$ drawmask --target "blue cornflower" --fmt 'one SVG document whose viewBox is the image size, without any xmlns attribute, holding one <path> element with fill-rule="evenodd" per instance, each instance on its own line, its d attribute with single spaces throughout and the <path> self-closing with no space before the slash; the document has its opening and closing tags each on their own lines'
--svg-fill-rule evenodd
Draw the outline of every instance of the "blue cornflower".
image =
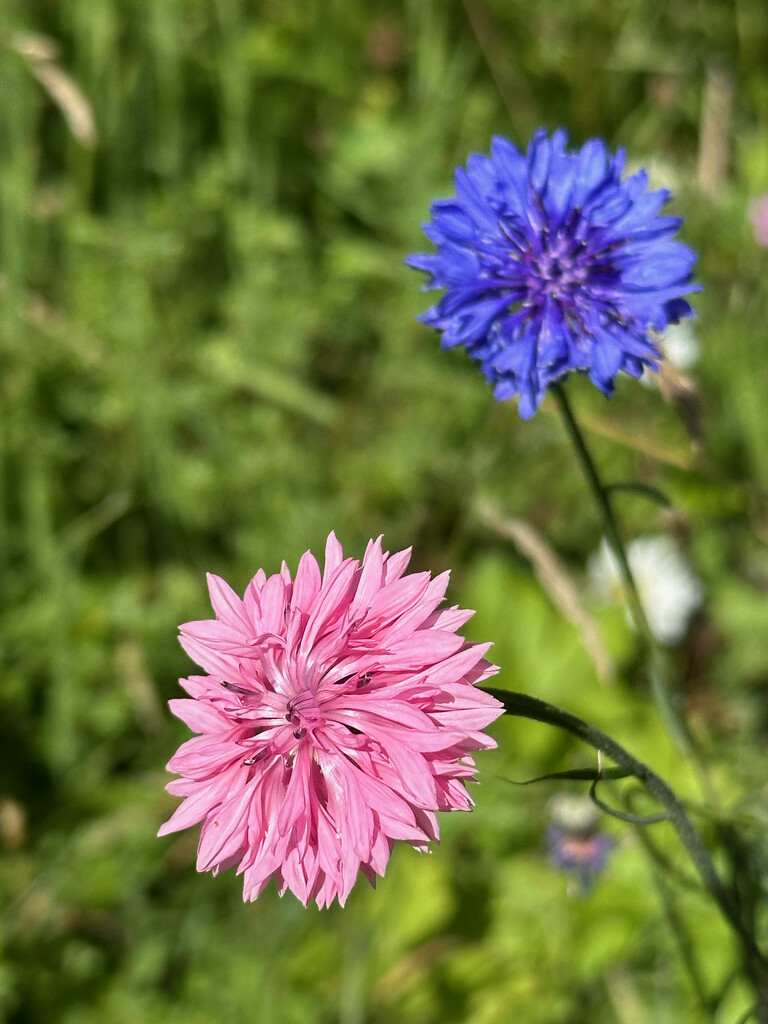
<svg viewBox="0 0 768 1024">
<path fill-rule="evenodd" d="M 550 138 L 542 129 L 533 138 L 524 156 L 502 136 L 493 138 L 490 157 L 474 155 L 455 174 L 456 198 L 432 203 L 432 221 L 423 227 L 438 252 L 410 256 L 408 264 L 431 275 L 426 288 L 446 289 L 443 297 L 418 319 L 443 331 L 442 348 L 464 345 L 472 358 L 477 359 L 498 400 L 519 395 L 519 412 L 524 419 L 534 415 L 549 386 L 574 370 L 582 371 L 607 396 L 613 391 L 613 379 L 620 369 L 638 378 L 646 367 L 657 370 L 660 353 L 651 334 L 693 313 L 682 295 L 699 289 L 691 284 L 695 253 L 672 238 L 682 221 L 658 213 L 669 197 L 667 190 L 648 191 L 645 170 L 621 180 L 625 152 L 610 154 L 601 140 L 590 140 L 577 152 L 566 151 L 567 134 L 559 130 Z"/>
<path fill-rule="evenodd" d="M 582 895 L 586 895 L 596 879 L 605 869 L 609 855 L 615 844 L 614 840 L 609 836 L 599 833 L 588 835 L 575 835 L 560 827 L 552 825 L 547 829 L 546 842 L 551 862 L 557 867 L 572 874 L 579 884 L 575 891 Z"/>
<path fill-rule="evenodd" d="M 577 885 L 569 887 L 573 894 L 586 895 L 593 883 L 606 867 L 609 855 L 615 844 L 613 839 L 598 829 L 599 818 L 597 808 L 590 796 L 559 793 L 548 802 L 547 810 L 551 823 L 547 829 L 545 838 L 550 860 L 557 867 L 569 873 Z"/>
</svg>

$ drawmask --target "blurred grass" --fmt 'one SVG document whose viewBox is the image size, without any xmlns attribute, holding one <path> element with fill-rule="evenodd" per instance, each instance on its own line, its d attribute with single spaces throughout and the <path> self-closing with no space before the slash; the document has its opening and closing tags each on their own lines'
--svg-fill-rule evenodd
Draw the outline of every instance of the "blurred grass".
<svg viewBox="0 0 768 1024">
<path fill-rule="evenodd" d="M 474 510 L 481 499 L 535 525 L 579 579 L 598 536 L 573 460 L 550 409 L 523 425 L 511 406 L 493 406 L 477 372 L 460 353 L 439 354 L 436 339 L 412 320 L 425 301 L 402 258 L 425 244 L 418 228 L 434 195 L 449 193 L 452 167 L 500 131 L 523 143 L 539 124 L 567 126 L 576 143 L 599 133 L 674 190 L 706 289 L 697 301 L 704 444 L 698 455 L 675 408 L 626 380 L 610 405 L 577 381 L 574 396 L 607 476 L 661 486 L 676 502 L 672 521 L 640 499 L 621 498 L 628 534 L 676 529 L 707 586 L 708 605 L 675 655 L 693 722 L 711 750 L 720 791 L 735 806 L 764 786 L 768 605 L 766 254 L 755 246 L 745 212 L 751 197 L 768 189 L 768 17 L 757 0 L 688 0 L 676 5 L 514 0 L 405 0 L 368 6 L 357 0 L 115 0 L 0 0 L 0 666 L 0 741 L 0 1019 L 11 1024 L 260 1021 L 270 1024 L 501 1022 L 702 1021 L 673 949 L 639 844 L 624 828 L 607 873 L 587 899 L 572 901 L 541 848 L 549 789 L 515 789 L 504 781 L 585 762 L 587 755 L 543 728 L 499 722 L 500 751 L 483 756 L 476 814 L 444 820 L 444 844 L 428 859 L 400 849 L 377 893 L 358 887 L 345 910 L 318 915 L 272 893 L 243 908 L 236 879 L 195 876 L 193 834 L 159 842 L 153 834 L 170 809 L 162 766 L 183 734 L 163 708 L 189 664 L 173 640 L 177 623 L 207 614 L 203 572 L 218 571 L 241 590 L 259 565 L 273 570 L 336 530 L 351 552 L 382 531 L 391 550 L 414 543 L 417 567 L 454 567 L 451 599 L 478 608 L 471 637 L 495 640 L 502 685 L 523 688 L 596 720 L 692 795 L 696 790 L 663 736 L 637 676 L 634 643 L 619 610 L 593 608 L 621 673 L 613 687 L 600 687 L 575 628 L 561 620 L 524 560 L 482 525 Z M 725 68 L 735 85 L 732 121 L 720 127 L 730 171 L 713 189 L 702 190 L 699 120 L 710 69 Z M 702 899 L 683 898 L 713 988 L 729 972 L 731 947 Z M 751 796 L 755 845 L 764 844 L 765 802 Z M 729 989 L 718 1021 L 735 1020 L 745 995 Z M 97 135 L 72 133 L 90 109 Z M 43 65 L 71 85 L 46 89 Z"/>
</svg>

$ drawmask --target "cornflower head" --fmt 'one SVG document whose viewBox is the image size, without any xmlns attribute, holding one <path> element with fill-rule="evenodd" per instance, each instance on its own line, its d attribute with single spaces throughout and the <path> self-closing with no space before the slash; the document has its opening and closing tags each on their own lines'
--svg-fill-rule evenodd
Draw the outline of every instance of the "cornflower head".
<svg viewBox="0 0 768 1024">
<path fill-rule="evenodd" d="M 551 823 L 546 832 L 545 841 L 552 865 L 570 874 L 569 891 L 571 895 L 585 896 L 606 866 L 609 854 L 615 845 L 614 839 L 600 831 L 597 810 L 590 797 L 560 795 L 550 801 L 548 808 Z"/>
<path fill-rule="evenodd" d="M 519 414 L 525 419 L 535 414 L 549 387 L 573 371 L 583 372 L 606 396 L 611 394 L 619 370 L 638 378 L 646 367 L 656 370 L 660 354 L 653 334 L 693 313 L 683 294 L 699 289 L 691 284 L 694 252 L 673 239 L 681 220 L 658 213 L 671 196 L 666 190 L 647 191 L 648 175 L 644 170 L 623 179 L 624 151 L 611 154 L 601 140 L 591 140 L 576 152 L 566 150 L 567 135 L 559 130 L 550 137 L 542 130 L 535 134 L 524 156 L 504 137 L 493 138 L 490 156 L 473 155 L 455 174 L 456 197 L 431 204 L 432 221 L 423 227 L 438 252 L 412 255 L 406 262 L 429 275 L 426 289 L 445 289 L 442 298 L 418 319 L 442 331 L 442 348 L 465 347 L 501 400 L 519 396 Z"/>
<path fill-rule="evenodd" d="M 411 550 L 389 555 L 378 540 L 369 542 L 362 562 L 346 557 L 333 532 L 327 540 L 323 572 L 311 552 L 303 554 L 294 580 L 287 567 L 269 577 L 260 569 L 240 599 L 220 577 L 208 576 L 215 619 L 185 623 L 181 628 L 181 646 L 208 673 L 180 680 L 190 698 L 170 701 L 171 710 L 197 734 L 182 745 L 167 767 L 179 776 L 167 789 L 185 800 L 160 830 L 161 835 L 202 823 L 196 867 L 216 873 L 234 866 L 243 875 L 245 900 L 255 900 L 273 876 L 282 895 L 288 888 L 305 904 L 314 899 L 321 908 L 336 899 L 343 905 L 360 871 L 372 882 L 383 873 L 396 839 L 424 852 L 440 836 L 435 811 L 469 810 L 473 804 L 465 786 L 476 774 L 471 752 L 496 746 L 481 730 L 502 713 L 502 704 L 476 686 L 498 670 L 483 657 L 491 645 L 467 643 L 457 631 L 474 613 L 454 607 L 441 609 L 449 573 L 432 578 L 428 572 L 405 574 Z"/>
</svg>

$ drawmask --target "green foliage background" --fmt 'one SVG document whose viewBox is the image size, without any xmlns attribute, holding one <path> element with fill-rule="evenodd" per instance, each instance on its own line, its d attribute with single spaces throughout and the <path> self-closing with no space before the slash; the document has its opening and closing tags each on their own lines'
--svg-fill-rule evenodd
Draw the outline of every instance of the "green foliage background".
<svg viewBox="0 0 768 1024">
<path fill-rule="evenodd" d="M 628 536 L 669 529 L 686 542 L 708 602 L 674 654 L 692 724 L 707 748 L 724 805 L 742 821 L 749 844 L 764 843 L 768 657 L 767 254 L 753 242 L 747 203 L 768 188 L 768 15 L 760 0 L 682 0 L 674 5 L 624 0 L 175 0 L 0 0 L 0 1020 L 13 1024 L 201 1024 L 250 1021 L 277 1024 L 680 1022 L 708 1021 L 676 949 L 638 837 L 616 822 L 605 826 L 619 842 L 606 873 L 587 897 L 573 900 L 543 851 L 544 806 L 555 784 L 516 790 L 505 780 L 590 763 L 589 754 L 542 727 L 503 720 L 493 728 L 501 750 L 483 755 L 475 814 L 444 818 L 442 845 L 428 858 L 400 848 L 376 892 L 359 884 L 345 909 L 320 913 L 271 892 L 243 907 L 238 879 L 194 874 L 195 834 L 154 838 L 173 806 L 162 765 L 186 733 L 164 707 L 191 666 L 174 639 L 177 623 L 207 615 L 204 571 L 217 571 L 241 591 L 259 565 L 273 571 L 335 530 L 351 553 L 382 532 L 391 551 L 413 543 L 416 567 L 454 568 L 450 599 L 477 609 L 470 637 L 495 640 L 500 684 L 562 703 L 618 737 L 694 798 L 691 775 L 666 740 L 637 669 L 635 640 L 620 609 L 591 606 L 619 670 L 613 684 L 600 683 L 576 628 L 562 618 L 525 559 L 477 515 L 482 502 L 535 526 L 580 582 L 600 531 L 552 408 L 521 425 L 513 405 L 498 405 L 462 353 L 440 354 L 435 336 L 413 321 L 426 302 L 402 259 L 425 244 L 419 228 L 433 196 L 450 193 L 452 168 L 499 131 L 524 144 L 536 126 L 566 126 L 576 144 L 597 133 L 674 190 L 686 241 L 701 251 L 697 383 L 703 428 L 695 445 L 675 404 L 627 379 L 609 404 L 585 382 L 573 381 L 573 397 L 606 476 L 661 486 L 676 503 L 672 516 L 637 497 L 620 498 Z M 734 964 L 730 941 L 700 895 L 683 890 L 679 903 L 711 991 L 720 987 Z M 711 182 L 700 126 L 717 84 L 731 80 L 734 100 L 715 140 L 729 156 L 726 177 Z M 728 988 L 715 1019 L 733 1022 L 747 999 L 737 985 Z M 98 138 L 89 140 L 74 84 L 92 109 Z M 680 852 L 660 825 L 654 835 L 674 860 Z M 57 93 L 43 66 L 67 76 Z"/>
</svg>

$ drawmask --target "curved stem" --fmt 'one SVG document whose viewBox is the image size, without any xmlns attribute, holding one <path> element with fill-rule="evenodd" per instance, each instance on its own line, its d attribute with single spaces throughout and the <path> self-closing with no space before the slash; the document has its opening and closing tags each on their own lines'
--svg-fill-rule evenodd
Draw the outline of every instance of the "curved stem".
<svg viewBox="0 0 768 1024">
<path fill-rule="evenodd" d="M 694 753 L 693 739 L 687 724 L 677 707 L 669 685 L 666 660 L 651 630 L 627 556 L 626 551 L 611 504 L 607 488 L 603 484 L 561 383 L 550 388 L 558 404 L 564 424 L 600 513 L 606 538 L 617 564 L 634 623 L 641 638 L 646 652 L 649 680 L 652 692 L 665 725 L 681 754 L 690 755 Z"/>
<path fill-rule="evenodd" d="M 482 687 L 502 703 L 507 714 L 556 726 L 576 736 L 607 756 L 639 781 L 668 811 L 669 818 L 700 876 L 705 887 L 739 940 L 744 951 L 746 967 L 759 993 L 768 993 L 768 961 L 757 945 L 750 931 L 743 921 L 731 895 L 717 873 L 708 850 L 687 815 L 679 799 L 663 779 L 609 736 L 576 716 L 556 706 L 519 692 Z"/>
</svg>

